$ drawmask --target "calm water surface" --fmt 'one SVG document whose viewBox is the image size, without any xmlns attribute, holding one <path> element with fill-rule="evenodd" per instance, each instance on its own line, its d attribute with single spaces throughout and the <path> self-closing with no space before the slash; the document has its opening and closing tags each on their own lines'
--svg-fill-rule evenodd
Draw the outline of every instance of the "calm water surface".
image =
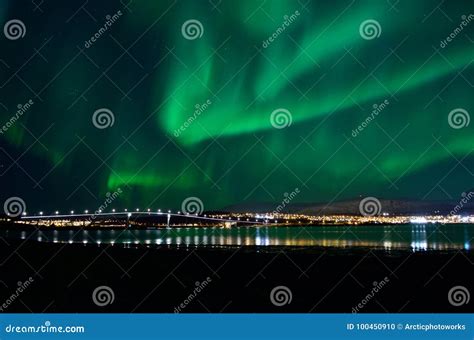
<svg viewBox="0 0 474 340">
<path fill-rule="evenodd" d="M 474 226 L 465 224 L 449 225 L 433 225 L 390 225 L 349 227 L 345 226 L 311 227 L 236 227 L 228 229 L 207 227 L 195 228 L 182 228 L 135 230 L 118 229 L 90 230 L 50 230 L 42 231 L 0 230 L 0 236 L 6 239 L 27 239 L 42 242 L 96 244 L 108 244 L 128 247 L 137 245 L 160 246 L 199 247 L 203 246 L 220 247 L 251 246 L 329 247 L 346 248 L 354 247 L 417 251 L 438 250 L 470 250 L 474 242 Z"/>
</svg>

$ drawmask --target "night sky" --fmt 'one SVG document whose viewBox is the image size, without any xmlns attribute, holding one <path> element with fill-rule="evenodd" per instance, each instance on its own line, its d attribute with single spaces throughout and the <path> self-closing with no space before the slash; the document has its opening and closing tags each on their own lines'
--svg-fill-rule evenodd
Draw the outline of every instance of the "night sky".
<svg viewBox="0 0 474 340">
<path fill-rule="evenodd" d="M 35 1 L 0 1 L 0 20 L 3 29 L 11 19 L 21 20 L 20 33 L 2 30 L 0 37 L 0 158 L 1 202 L 12 196 L 23 198 L 28 212 L 96 208 L 113 191 L 123 191 L 113 204 L 117 208 L 163 208 L 177 210 L 187 197 L 198 197 L 209 210 L 245 202 L 280 202 L 298 187 L 294 202 L 327 202 L 367 196 L 395 199 L 456 200 L 473 185 L 474 122 L 468 124 L 474 109 L 474 15 L 473 1 L 343 1 L 271 0 L 105 1 Z M 24 114 L 17 114 L 18 106 L 28 104 Z"/>
</svg>

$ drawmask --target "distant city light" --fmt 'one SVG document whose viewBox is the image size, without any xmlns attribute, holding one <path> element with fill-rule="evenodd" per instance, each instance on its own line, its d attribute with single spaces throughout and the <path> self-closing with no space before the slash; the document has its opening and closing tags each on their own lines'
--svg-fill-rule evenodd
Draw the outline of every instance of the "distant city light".
<svg viewBox="0 0 474 340">
<path fill-rule="evenodd" d="M 432 214 L 418 215 L 396 215 L 384 213 L 376 216 L 346 215 L 319 215 L 315 216 L 300 214 L 275 213 L 269 214 L 244 212 L 236 213 L 215 213 L 207 214 L 189 213 L 181 210 L 175 211 L 158 209 L 158 215 L 162 218 L 151 221 L 137 221 L 137 226 L 164 225 L 170 225 L 169 219 L 174 221 L 174 225 L 187 227 L 207 225 L 205 220 L 212 220 L 209 225 L 224 226 L 228 227 L 236 225 L 275 225 L 306 225 L 310 226 L 317 225 L 343 225 L 402 224 L 413 224 L 416 232 L 420 232 L 424 228 L 423 224 L 432 224 L 436 223 L 449 224 L 458 224 L 463 223 L 474 224 L 474 215 L 436 215 Z M 67 214 L 67 211 L 62 213 L 58 210 L 54 210 L 50 213 L 43 214 L 43 210 L 28 217 L 24 218 L 24 221 L 32 220 L 36 224 L 35 220 L 39 220 L 42 225 L 54 227 L 65 226 L 82 226 L 95 225 L 84 217 L 83 221 L 79 221 L 75 218 L 61 220 L 53 217 Z M 130 218 L 135 210 L 128 212 L 125 208 L 126 214 L 120 214 L 113 219 Z M 182 221 L 176 221 L 172 217 L 176 214 L 193 217 Z M 160 215 L 167 211 L 168 222 Z M 156 211 L 148 208 L 144 208 L 147 212 Z M 121 211 L 115 209 L 105 210 L 106 211 Z M 70 215 L 74 214 L 75 210 L 70 210 Z M 84 210 L 85 214 L 89 214 L 89 210 Z M 27 212 L 22 212 L 21 215 L 26 216 Z M 103 210 L 98 210 L 94 213 L 103 212 Z M 414 245 L 417 247 L 423 247 L 423 245 Z M 139 207 L 137 210 L 140 213 Z"/>
<path fill-rule="evenodd" d="M 410 223 L 419 224 L 424 224 L 428 222 L 426 218 L 424 217 L 414 217 L 410 219 Z"/>
</svg>

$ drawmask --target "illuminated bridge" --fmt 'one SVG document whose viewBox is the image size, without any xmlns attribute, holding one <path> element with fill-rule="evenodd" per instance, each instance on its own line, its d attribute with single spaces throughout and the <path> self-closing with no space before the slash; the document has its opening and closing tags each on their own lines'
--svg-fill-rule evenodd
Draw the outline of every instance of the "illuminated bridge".
<svg viewBox="0 0 474 340">
<path fill-rule="evenodd" d="M 226 226 L 241 225 L 266 225 L 277 221 L 266 217 L 260 218 L 256 217 L 252 218 L 237 218 L 227 217 L 223 218 L 206 216 L 208 215 L 174 213 L 170 211 L 166 212 L 139 211 L 101 212 L 89 213 L 87 210 L 83 213 L 75 213 L 72 211 L 68 214 L 62 214 L 57 211 L 55 213 L 47 215 L 41 212 L 36 215 L 28 215 L 25 213 L 21 216 L 21 220 L 40 223 L 50 221 L 54 224 L 54 221 L 73 221 L 85 224 L 87 222 L 93 225 L 95 224 L 100 225 L 107 221 L 117 222 L 129 227 L 133 225 L 165 225 L 169 228 L 172 224 L 177 225 L 188 225 L 192 224 L 209 225 L 222 225 Z"/>
</svg>

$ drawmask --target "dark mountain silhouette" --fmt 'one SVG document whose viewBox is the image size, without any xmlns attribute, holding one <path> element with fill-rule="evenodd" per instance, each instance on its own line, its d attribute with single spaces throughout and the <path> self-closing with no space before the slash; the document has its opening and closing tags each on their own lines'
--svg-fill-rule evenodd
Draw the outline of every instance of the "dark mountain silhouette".
<svg viewBox="0 0 474 340">
<path fill-rule="evenodd" d="M 463 197 L 469 202 L 462 204 L 461 209 L 457 210 L 459 214 L 474 214 L 474 190 L 468 190 L 457 200 L 433 201 L 411 200 L 399 200 L 379 199 L 381 209 L 381 213 L 387 213 L 393 215 L 416 215 L 439 214 L 448 215 L 455 207 L 460 205 L 460 202 Z M 312 215 L 322 215 L 343 214 L 360 215 L 359 204 L 364 197 L 361 198 L 343 201 L 324 203 L 290 203 L 285 206 L 279 211 L 283 213 L 298 213 Z M 227 207 L 221 210 L 231 212 L 242 212 L 263 213 L 275 211 L 281 203 L 244 203 Z"/>
</svg>

